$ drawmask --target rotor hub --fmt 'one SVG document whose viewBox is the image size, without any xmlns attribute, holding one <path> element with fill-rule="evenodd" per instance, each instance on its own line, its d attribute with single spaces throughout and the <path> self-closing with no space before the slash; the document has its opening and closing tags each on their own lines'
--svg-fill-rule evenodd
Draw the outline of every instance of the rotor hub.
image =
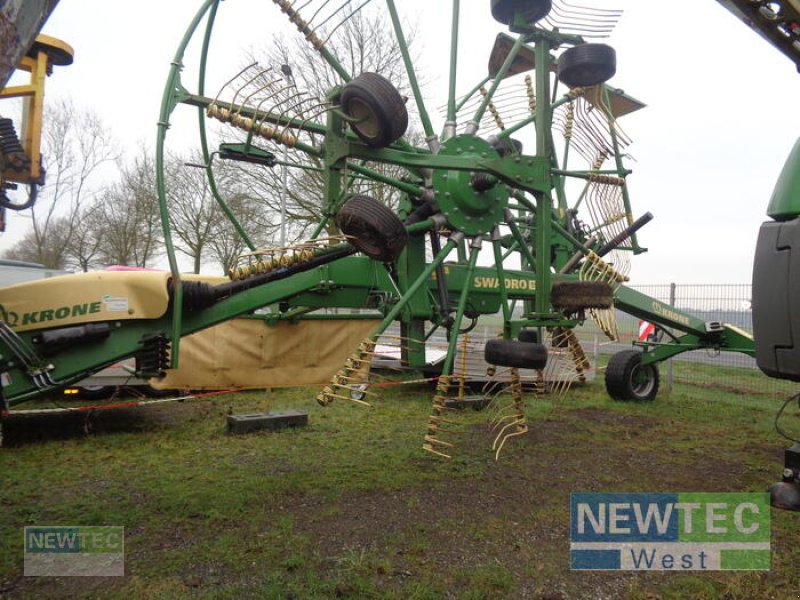
<svg viewBox="0 0 800 600">
<path fill-rule="evenodd" d="M 452 227 L 469 235 L 477 235 L 491 232 L 496 224 L 502 220 L 510 196 L 505 185 L 498 184 L 491 176 L 479 171 L 461 170 L 453 169 L 435 171 L 432 184 L 437 191 L 437 202 L 440 209 Z M 499 153 L 486 141 L 473 135 L 460 135 L 443 142 L 439 155 L 466 157 L 475 159 L 492 160 L 499 158 Z"/>
</svg>

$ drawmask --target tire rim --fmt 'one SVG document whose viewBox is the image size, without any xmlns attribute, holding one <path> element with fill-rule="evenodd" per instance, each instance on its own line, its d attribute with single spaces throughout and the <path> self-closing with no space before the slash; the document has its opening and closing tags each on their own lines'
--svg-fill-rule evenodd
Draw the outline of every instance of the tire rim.
<svg viewBox="0 0 800 600">
<path fill-rule="evenodd" d="M 348 103 L 347 108 L 347 112 L 354 120 L 351 125 L 358 130 L 363 136 L 372 139 L 378 138 L 381 132 L 380 126 L 378 120 L 368 104 L 357 98 L 352 98 Z"/>
<path fill-rule="evenodd" d="M 630 380 L 630 387 L 635 396 L 641 398 L 648 396 L 653 390 L 655 386 L 655 378 L 653 372 L 653 367 L 650 365 L 645 366 L 639 365 L 632 370 Z"/>
</svg>

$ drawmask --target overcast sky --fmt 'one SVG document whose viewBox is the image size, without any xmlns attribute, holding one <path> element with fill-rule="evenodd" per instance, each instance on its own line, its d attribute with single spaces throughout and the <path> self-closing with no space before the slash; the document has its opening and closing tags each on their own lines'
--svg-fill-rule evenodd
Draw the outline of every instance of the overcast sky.
<svg viewBox="0 0 800 600">
<path fill-rule="evenodd" d="M 713 0 L 673 0 L 669 3 L 639 0 L 629 3 L 615 34 L 606 41 L 617 49 L 618 74 L 609 82 L 649 105 L 619 122 L 634 141 L 630 149 L 634 174 L 628 179 L 635 216 L 651 211 L 656 218 L 640 232 L 640 243 L 651 250 L 633 260 L 632 283 L 748 283 L 756 237 L 776 178 L 800 131 L 795 125 L 800 91 L 800 76 L 790 62 Z M 61 0 L 43 31 L 66 41 L 75 48 L 75 64 L 57 70 L 48 82 L 49 97 L 67 96 L 99 113 L 123 145 L 133 149 L 142 141 L 153 147 L 161 97 L 169 63 L 188 23 L 201 3 L 195 0 L 113 0 Z M 244 49 L 262 47 L 275 31 L 297 34 L 276 6 L 266 0 L 227 0 L 222 3 L 213 48 L 209 90 L 236 73 Z M 418 47 L 435 107 L 447 89 L 442 73 L 448 61 L 450 2 L 446 0 L 403 0 L 396 2 L 408 21 L 419 23 Z M 490 17 L 488 0 L 464 0 L 459 63 L 463 92 L 484 74 L 493 39 L 503 28 Z M 195 112 L 180 108 L 168 140 L 178 147 L 194 137 Z M 14 218 L 0 240 L 0 248 L 8 247 L 25 227 L 24 219 Z"/>
</svg>

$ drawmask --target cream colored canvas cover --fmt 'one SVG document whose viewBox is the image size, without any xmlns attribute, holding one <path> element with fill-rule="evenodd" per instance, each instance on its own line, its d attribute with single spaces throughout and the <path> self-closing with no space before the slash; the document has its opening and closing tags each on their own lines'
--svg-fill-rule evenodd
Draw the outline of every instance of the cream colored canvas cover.
<svg viewBox="0 0 800 600">
<path fill-rule="evenodd" d="M 286 322 L 270 325 L 259 319 L 238 318 L 185 337 L 181 340 L 179 369 L 169 370 L 167 376 L 160 380 L 151 380 L 152 385 L 161 389 L 186 389 L 205 390 L 241 388 L 285 387 L 299 385 L 322 385 L 327 383 L 350 355 L 378 324 L 378 320 L 367 319 L 335 320 L 307 320 L 294 324 Z"/>
</svg>

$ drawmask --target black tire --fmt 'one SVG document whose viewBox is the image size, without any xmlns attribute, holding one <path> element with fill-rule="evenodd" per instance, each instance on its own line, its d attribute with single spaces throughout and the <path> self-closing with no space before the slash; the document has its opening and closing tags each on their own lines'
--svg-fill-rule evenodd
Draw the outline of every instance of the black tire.
<svg viewBox="0 0 800 600">
<path fill-rule="evenodd" d="M 116 386 L 95 385 L 97 386 L 82 386 L 78 387 L 79 395 L 82 398 L 92 400 L 103 400 L 112 397 L 116 390 Z"/>
<path fill-rule="evenodd" d="M 609 308 L 613 306 L 613 290 L 609 284 L 601 281 L 562 281 L 553 283 L 551 294 L 551 303 L 555 309 L 569 312 L 589 308 Z"/>
<path fill-rule="evenodd" d="M 338 227 L 343 233 L 351 238 L 350 242 L 361 252 L 371 258 L 383 262 L 392 262 L 397 258 L 405 247 L 408 240 L 408 234 L 402 222 L 393 211 L 373 198 L 358 194 L 346 202 L 338 212 L 335 220 Z"/>
<path fill-rule="evenodd" d="M 512 138 L 504 138 L 492 146 L 495 151 L 497 151 L 501 158 L 511 155 L 523 154 L 523 145 L 520 140 Z"/>
<path fill-rule="evenodd" d="M 387 79 L 375 73 L 365 72 L 343 86 L 341 96 L 341 106 L 344 113 L 357 121 L 350 123 L 350 127 L 367 146 L 374 148 L 384 148 L 403 136 L 408 126 L 408 114 L 405 102 L 397 90 Z"/>
<path fill-rule="evenodd" d="M 571 87 L 588 87 L 600 84 L 612 78 L 616 72 L 616 54 L 613 48 L 604 44 L 584 44 L 567 49 L 558 60 L 558 77 L 561 82 Z"/>
<path fill-rule="evenodd" d="M 508 26 L 512 21 L 515 14 L 520 15 L 527 23 L 534 23 L 543 18 L 549 13 L 552 7 L 552 0 L 491 0 L 491 11 L 494 18 L 499 22 Z"/>
<path fill-rule="evenodd" d="M 489 340 L 485 346 L 484 353 L 485 361 L 494 365 L 509 367 L 531 369 L 544 369 L 547 363 L 547 348 L 541 344 L 516 341 L 497 338 Z"/>
<path fill-rule="evenodd" d="M 518 341 L 526 343 L 540 343 L 539 332 L 535 329 L 521 329 L 518 335 Z"/>
<path fill-rule="evenodd" d="M 608 394 L 615 400 L 627 401 L 648 402 L 654 400 L 659 389 L 660 378 L 658 368 L 656 364 L 641 365 L 642 352 L 635 350 L 624 350 L 613 355 L 607 366 L 605 373 L 605 383 Z"/>
</svg>

